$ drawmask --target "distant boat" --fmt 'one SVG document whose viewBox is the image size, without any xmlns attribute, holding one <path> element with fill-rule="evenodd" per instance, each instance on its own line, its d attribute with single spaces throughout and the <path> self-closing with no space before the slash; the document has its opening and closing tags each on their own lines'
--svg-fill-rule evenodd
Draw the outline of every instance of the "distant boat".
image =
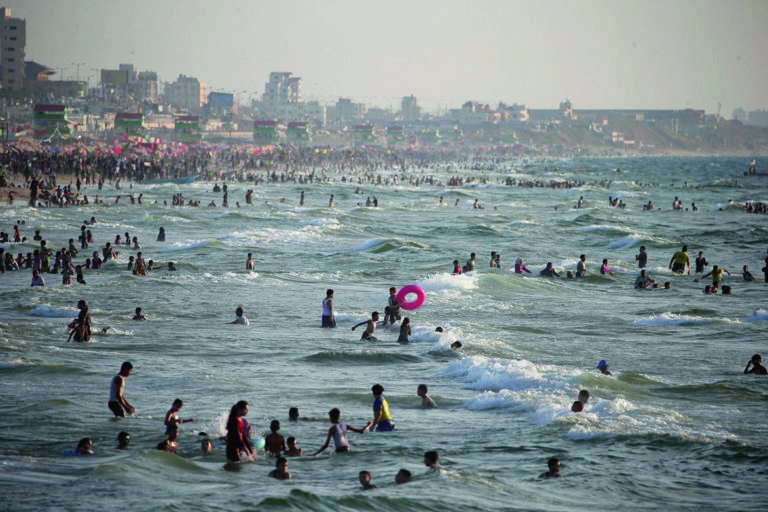
<svg viewBox="0 0 768 512">
<path fill-rule="evenodd" d="M 143 184 L 152 184 L 150 185 L 159 184 L 191 184 L 196 180 L 196 176 L 185 176 L 187 177 L 171 178 L 162 178 L 145 180 Z"/>
</svg>

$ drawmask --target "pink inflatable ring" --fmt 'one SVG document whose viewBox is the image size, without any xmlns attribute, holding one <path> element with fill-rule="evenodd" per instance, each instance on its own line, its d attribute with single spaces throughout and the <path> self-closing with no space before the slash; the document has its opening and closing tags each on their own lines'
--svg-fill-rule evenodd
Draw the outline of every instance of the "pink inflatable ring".
<svg viewBox="0 0 768 512">
<path fill-rule="evenodd" d="M 397 294 L 396 299 L 400 304 L 402 309 L 409 310 L 414 310 L 420 307 L 424 303 L 425 297 L 425 293 L 418 285 L 408 285 L 401 288 Z M 416 299 L 406 303 L 406 296 L 410 294 L 416 294 Z"/>
</svg>

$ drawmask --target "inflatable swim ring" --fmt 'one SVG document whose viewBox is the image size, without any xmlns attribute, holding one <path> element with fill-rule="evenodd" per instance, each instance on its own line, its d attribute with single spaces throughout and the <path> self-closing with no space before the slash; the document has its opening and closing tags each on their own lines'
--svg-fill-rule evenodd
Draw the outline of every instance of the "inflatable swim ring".
<svg viewBox="0 0 768 512">
<path fill-rule="evenodd" d="M 420 307 L 423 303 L 425 299 L 425 293 L 418 285 L 407 285 L 399 290 L 396 296 L 396 300 L 401 304 L 401 308 L 405 310 L 414 310 Z M 416 294 L 416 299 L 406 303 L 406 296 L 410 294 Z"/>
</svg>

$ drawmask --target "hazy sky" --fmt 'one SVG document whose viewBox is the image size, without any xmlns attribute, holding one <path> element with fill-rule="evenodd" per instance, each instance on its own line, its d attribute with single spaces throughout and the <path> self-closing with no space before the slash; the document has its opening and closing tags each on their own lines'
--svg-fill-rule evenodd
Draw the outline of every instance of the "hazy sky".
<svg viewBox="0 0 768 512">
<path fill-rule="evenodd" d="M 721 101 L 723 114 L 729 116 L 733 108 L 768 109 L 768 0 L 639 0 L 635 1 L 575 0 L 385 0 L 381 1 L 355 0 L 0 0 L 0 5 L 12 8 L 12 16 L 27 19 L 27 59 L 55 68 L 67 78 L 76 78 L 78 62 L 80 78 L 95 81 L 96 68 L 116 68 L 119 63 L 134 63 L 138 70 L 157 70 L 162 81 L 174 81 L 179 74 L 194 76 L 209 84 L 209 90 L 240 92 L 241 98 L 262 93 L 270 71 L 288 71 L 303 78 L 303 99 L 332 103 L 340 96 L 388 108 L 399 108 L 401 96 L 414 94 L 427 109 L 459 107 L 464 101 L 522 103 L 534 108 L 556 108 L 560 101 L 570 97 L 576 108 L 702 108 L 715 113 Z"/>
</svg>

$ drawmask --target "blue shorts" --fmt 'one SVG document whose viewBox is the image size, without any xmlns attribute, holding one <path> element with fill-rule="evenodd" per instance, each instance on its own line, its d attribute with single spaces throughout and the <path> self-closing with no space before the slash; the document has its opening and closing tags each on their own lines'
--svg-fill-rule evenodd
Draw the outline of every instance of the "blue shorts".
<svg viewBox="0 0 768 512">
<path fill-rule="evenodd" d="M 336 327 L 336 323 L 335 319 L 329 316 L 323 315 L 321 319 L 321 327 L 328 328 L 334 328 Z"/>
<path fill-rule="evenodd" d="M 376 431 L 381 432 L 386 432 L 394 430 L 395 426 L 395 424 L 393 420 L 381 420 L 377 425 L 375 429 Z"/>
</svg>

